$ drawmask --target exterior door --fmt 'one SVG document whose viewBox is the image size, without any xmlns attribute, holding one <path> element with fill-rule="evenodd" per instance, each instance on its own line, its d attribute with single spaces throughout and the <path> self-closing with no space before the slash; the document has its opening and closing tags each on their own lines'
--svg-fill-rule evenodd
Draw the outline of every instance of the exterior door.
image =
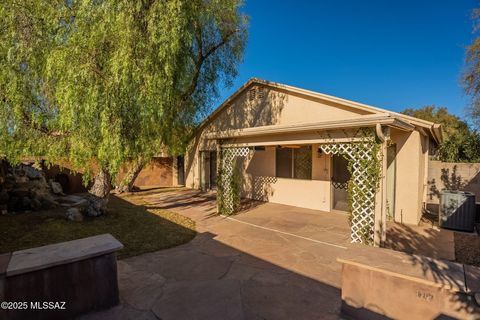
<svg viewBox="0 0 480 320">
<path fill-rule="evenodd" d="M 177 159 L 177 184 L 180 185 L 185 185 L 184 172 L 184 157 L 182 156 L 178 156 Z"/>
<path fill-rule="evenodd" d="M 209 171 L 210 189 L 216 189 L 217 185 L 217 155 L 216 151 L 212 151 L 210 152 L 210 156 L 209 158 L 210 162 L 209 167 L 210 165 Z"/>
<path fill-rule="evenodd" d="M 347 212 L 349 211 L 348 198 L 348 182 L 351 177 L 350 173 L 348 170 L 348 160 L 340 155 L 334 155 L 332 158 L 332 177 L 331 179 L 333 199 L 332 204 L 332 209 L 335 210 Z"/>
<path fill-rule="evenodd" d="M 217 160 L 216 151 L 200 151 L 200 183 L 201 189 L 205 191 L 207 190 L 216 189 L 217 173 Z"/>
</svg>

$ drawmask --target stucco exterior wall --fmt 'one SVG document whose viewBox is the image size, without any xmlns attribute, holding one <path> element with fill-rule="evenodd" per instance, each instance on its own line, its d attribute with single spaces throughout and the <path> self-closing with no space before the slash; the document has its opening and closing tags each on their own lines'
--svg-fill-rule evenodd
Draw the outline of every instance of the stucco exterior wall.
<svg viewBox="0 0 480 320">
<path fill-rule="evenodd" d="M 317 145 L 312 146 L 312 180 L 281 178 L 277 178 L 275 165 L 276 151 L 276 147 L 266 147 L 264 151 L 255 151 L 252 157 L 246 166 L 244 174 L 243 196 L 264 201 L 326 211 L 330 211 L 330 200 L 331 196 L 330 181 L 330 169 L 331 157 L 325 154 L 317 155 Z"/>
<path fill-rule="evenodd" d="M 422 204 L 424 199 L 425 177 L 425 160 L 427 156 L 422 149 L 422 140 L 424 140 L 418 131 L 407 132 L 396 130 L 391 130 L 391 136 L 392 142 L 396 144 L 396 169 L 395 202 L 395 212 L 394 217 L 395 221 L 416 225 L 420 221 L 422 213 Z"/>
<path fill-rule="evenodd" d="M 237 97 L 204 128 L 192 142 L 185 157 L 185 182 L 187 187 L 194 188 L 200 188 L 199 167 L 200 163 L 198 157 L 199 151 L 216 150 L 216 141 L 205 139 L 205 133 L 272 125 L 303 123 L 321 121 L 351 119 L 360 115 L 371 114 L 371 112 L 364 111 L 341 105 L 326 100 L 307 98 L 301 94 L 292 93 L 263 86 L 262 98 L 250 99 L 250 89 L 258 88 L 252 85 Z M 238 139 L 234 142 L 247 141 L 260 141 L 266 137 L 253 138 Z M 304 134 L 305 138 L 314 138 L 316 134 Z"/>
<path fill-rule="evenodd" d="M 192 188 L 200 188 L 199 151 L 217 151 L 216 141 L 205 139 L 208 133 L 271 125 L 278 125 L 351 119 L 359 116 L 373 113 L 302 95 L 301 93 L 291 93 L 278 88 L 272 89 L 265 87 L 260 98 L 251 99 L 248 88 L 231 101 L 222 112 L 216 113 L 192 142 L 185 157 L 185 176 L 186 186 Z M 312 149 L 312 180 L 300 180 L 280 178 L 275 178 L 275 145 L 289 140 L 307 144 L 309 140 L 319 139 L 320 132 L 306 132 L 284 134 L 243 137 L 225 141 L 223 143 L 267 145 L 266 151 L 257 151 L 246 169 L 243 196 L 285 204 L 327 211 L 331 208 L 330 157 L 325 156 L 317 157 L 315 144 Z M 409 224 L 418 224 L 422 214 L 422 206 L 426 198 L 428 163 L 428 140 L 418 131 L 409 132 L 391 129 L 391 138 L 397 146 L 396 155 L 396 183 L 394 220 Z M 340 139 L 344 130 L 333 130 L 328 133 Z"/>
</svg>

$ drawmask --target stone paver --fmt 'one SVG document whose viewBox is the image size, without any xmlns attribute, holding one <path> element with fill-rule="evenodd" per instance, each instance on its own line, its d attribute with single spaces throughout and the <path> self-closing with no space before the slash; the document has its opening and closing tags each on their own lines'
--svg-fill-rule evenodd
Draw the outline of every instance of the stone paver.
<svg viewBox="0 0 480 320">
<path fill-rule="evenodd" d="M 215 216 L 216 208 L 213 195 L 190 190 L 184 190 L 148 196 L 144 199 L 156 208 L 172 210 L 195 220 L 199 234 L 188 244 L 119 261 L 119 278 L 121 305 L 112 309 L 87 315 L 81 319 L 297 319 L 338 319 L 341 300 L 341 265 L 336 261 L 337 257 L 344 255 L 349 244 L 349 227 L 346 215 L 316 211 L 270 203 L 252 206 L 250 210 L 230 218 Z"/>
</svg>

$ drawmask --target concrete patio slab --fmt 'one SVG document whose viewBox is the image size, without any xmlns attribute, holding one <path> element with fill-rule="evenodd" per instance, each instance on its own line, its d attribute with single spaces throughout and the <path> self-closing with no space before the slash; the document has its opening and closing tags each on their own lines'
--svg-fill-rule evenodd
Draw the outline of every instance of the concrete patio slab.
<svg viewBox="0 0 480 320">
<path fill-rule="evenodd" d="M 178 191 L 151 195 L 144 197 L 151 207 L 174 211 L 196 220 L 199 234 L 188 244 L 119 261 L 120 283 L 122 306 L 104 312 L 87 315 L 81 319 L 117 319 L 120 311 L 139 318 L 180 319 L 338 319 L 341 301 L 341 265 L 336 261 L 337 257 L 345 255 L 350 244 L 348 215 L 317 211 L 270 203 L 255 204 L 247 211 L 232 217 L 216 216 L 215 195 L 185 189 Z"/>
</svg>

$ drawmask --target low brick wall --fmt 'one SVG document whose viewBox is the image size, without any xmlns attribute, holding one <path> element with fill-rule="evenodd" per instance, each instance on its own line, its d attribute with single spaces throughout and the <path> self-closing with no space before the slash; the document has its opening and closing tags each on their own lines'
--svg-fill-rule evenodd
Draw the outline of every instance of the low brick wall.
<svg viewBox="0 0 480 320">
<path fill-rule="evenodd" d="M 0 316 L 3 319 L 69 319 L 91 311 L 110 307 L 119 303 L 119 293 L 117 275 L 116 252 L 124 246 L 112 236 L 107 234 L 30 249 L 14 252 L 10 255 L 0 256 L 0 299 L 8 303 L 17 303 L 7 307 Z"/>
</svg>

